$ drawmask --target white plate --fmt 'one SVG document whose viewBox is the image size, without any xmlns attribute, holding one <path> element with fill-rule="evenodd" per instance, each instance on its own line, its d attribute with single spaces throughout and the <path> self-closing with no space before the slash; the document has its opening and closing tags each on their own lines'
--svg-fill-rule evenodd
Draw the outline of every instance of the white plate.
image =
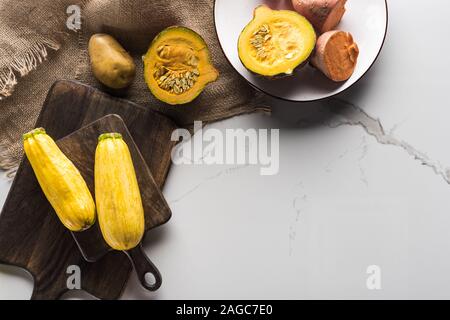
<svg viewBox="0 0 450 320">
<path fill-rule="evenodd" d="M 333 96 L 347 89 L 364 76 L 376 60 L 382 48 L 386 36 L 388 20 L 388 13 L 386 0 L 348 0 L 346 5 L 347 11 L 343 19 L 337 29 L 348 31 L 352 34 L 359 46 L 360 54 L 355 72 L 349 80 L 343 83 L 335 83 L 328 79 L 317 70 L 308 65 L 294 76 L 276 80 L 269 80 L 250 73 L 242 64 L 238 55 L 237 45 L 239 36 L 244 27 L 250 22 L 253 16 L 253 11 L 258 5 L 266 4 L 275 9 L 290 8 L 291 0 L 216 0 L 214 9 L 216 29 L 221 46 L 226 56 L 234 68 L 251 84 L 258 89 L 277 98 L 298 102 L 313 101 Z"/>
</svg>

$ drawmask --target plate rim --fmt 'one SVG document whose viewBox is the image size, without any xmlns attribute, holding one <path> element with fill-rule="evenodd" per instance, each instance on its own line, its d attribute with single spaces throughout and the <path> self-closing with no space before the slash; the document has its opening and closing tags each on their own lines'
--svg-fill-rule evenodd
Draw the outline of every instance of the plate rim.
<svg viewBox="0 0 450 320">
<path fill-rule="evenodd" d="M 258 91 L 278 100 L 287 102 L 296 103 L 307 103 L 316 102 L 332 98 L 336 96 L 345 92 L 361 81 L 365 76 L 372 68 L 378 59 L 385 44 L 387 36 L 389 25 L 389 11 L 388 4 L 387 0 L 384 0 L 385 6 L 386 21 L 383 39 L 381 45 L 375 58 L 365 72 L 353 83 L 343 90 L 325 97 L 315 99 L 305 100 L 294 100 L 279 96 L 265 91 L 252 83 L 239 72 L 231 62 L 224 49 L 221 41 L 219 35 L 217 28 L 216 17 L 216 6 L 217 0 L 214 0 L 213 8 L 213 12 L 214 28 L 219 45 L 221 50 L 229 64 L 236 73 L 243 79 L 252 87 Z"/>
</svg>

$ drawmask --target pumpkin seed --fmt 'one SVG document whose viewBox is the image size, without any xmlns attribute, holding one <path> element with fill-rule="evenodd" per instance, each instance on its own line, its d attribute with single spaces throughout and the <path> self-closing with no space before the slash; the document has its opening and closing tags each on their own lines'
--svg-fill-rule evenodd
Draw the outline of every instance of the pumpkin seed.
<svg viewBox="0 0 450 320">
<path fill-rule="evenodd" d="M 200 74 L 199 69 L 194 69 L 191 71 L 181 72 L 183 71 L 176 71 L 170 70 L 164 67 L 160 67 L 155 70 L 154 74 L 155 78 L 160 88 L 169 92 L 173 94 L 182 94 L 188 91 L 194 86 L 197 81 Z"/>
<path fill-rule="evenodd" d="M 250 40 L 251 45 L 256 49 L 256 57 L 260 59 L 264 59 L 268 57 L 270 49 L 270 46 L 268 49 L 268 43 L 272 38 L 269 25 L 265 24 L 264 24 L 258 28 L 253 34 L 253 36 Z"/>
</svg>

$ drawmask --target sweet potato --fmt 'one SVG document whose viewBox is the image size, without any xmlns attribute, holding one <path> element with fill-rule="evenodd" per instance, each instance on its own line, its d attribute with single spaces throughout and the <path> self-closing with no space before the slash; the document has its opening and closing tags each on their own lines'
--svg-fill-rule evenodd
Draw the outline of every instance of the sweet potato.
<svg viewBox="0 0 450 320">
<path fill-rule="evenodd" d="M 359 49 L 352 36 L 350 33 L 342 31 L 329 31 L 320 36 L 317 41 L 315 52 L 311 60 L 311 64 L 324 73 L 330 79 L 337 82 L 348 80 L 354 72 L 359 54 Z"/>
<path fill-rule="evenodd" d="M 342 18 L 345 13 L 345 5 L 347 0 L 292 0 L 293 5 L 296 11 L 298 12 L 310 21 L 312 25 L 316 28 L 317 32 L 322 33 L 332 30 L 338 25 Z"/>
</svg>

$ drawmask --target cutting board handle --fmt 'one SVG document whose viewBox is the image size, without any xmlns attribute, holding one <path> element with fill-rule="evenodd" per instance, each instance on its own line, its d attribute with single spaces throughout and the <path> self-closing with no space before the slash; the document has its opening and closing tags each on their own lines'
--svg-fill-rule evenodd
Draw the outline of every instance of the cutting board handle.
<svg viewBox="0 0 450 320">
<path fill-rule="evenodd" d="M 159 289 L 162 283 L 161 275 L 159 271 L 146 255 L 142 248 L 140 243 L 136 248 L 126 251 L 124 251 L 132 263 L 137 274 L 139 280 L 142 286 L 146 289 L 150 291 L 155 291 Z M 154 279 L 151 283 L 147 277 L 151 277 Z"/>
</svg>

